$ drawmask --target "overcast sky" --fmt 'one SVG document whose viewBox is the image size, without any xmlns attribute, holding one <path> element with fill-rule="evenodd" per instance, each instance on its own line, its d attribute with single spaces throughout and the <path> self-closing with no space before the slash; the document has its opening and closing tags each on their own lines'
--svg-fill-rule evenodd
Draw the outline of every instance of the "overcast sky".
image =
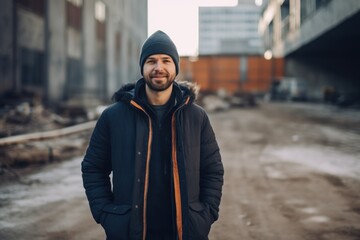
<svg viewBox="0 0 360 240">
<path fill-rule="evenodd" d="M 234 6 L 237 4 L 237 0 L 168 0 L 148 0 L 148 34 L 150 35 L 157 30 L 161 30 L 167 33 L 175 43 L 178 49 L 179 54 L 185 56 L 197 55 L 198 43 L 198 6 Z"/>
</svg>

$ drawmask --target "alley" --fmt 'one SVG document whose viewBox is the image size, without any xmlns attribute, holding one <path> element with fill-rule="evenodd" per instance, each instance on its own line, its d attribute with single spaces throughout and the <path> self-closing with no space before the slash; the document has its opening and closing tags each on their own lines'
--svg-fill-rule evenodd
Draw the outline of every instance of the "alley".
<svg viewBox="0 0 360 240">
<path fill-rule="evenodd" d="M 277 103 L 262 103 L 259 107 L 246 109 L 238 108 L 227 111 L 210 113 L 210 118 L 218 139 L 225 168 L 225 182 L 220 210 L 220 219 L 213 226 L 210 236 L 211 240 L 337 240 L 360 239 L 360 111 L 343 110 L 324 105 Z M 66 161 L 45 166 L 28 175 L 24 176 L 21 183 L 0 184 L 0 239 L 104 239 L 103 229 L 92 220 L 82 186 L 80 167 L 81 157 Z"/>
</svg>

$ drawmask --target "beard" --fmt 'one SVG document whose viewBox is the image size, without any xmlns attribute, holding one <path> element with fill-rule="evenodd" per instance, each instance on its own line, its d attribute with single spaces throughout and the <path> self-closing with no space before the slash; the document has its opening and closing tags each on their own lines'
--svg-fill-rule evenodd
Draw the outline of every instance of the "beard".
<svg viewBox="0 0 360 240">
<path fill-rule="evenodd" d="M 150 74 L 148 77 L 144 77 L 145 79 L 146 85 L 153 91 L 159 92 L 167 90 L 173 83 L 175 79 L 175 77 L 171 77 L 169 74 L 165 73 L 152 73 L 154 74 Z M 165 78 L 166 79 L 165 83 L 164 80 L 159 81 L 154 79 L 154 78 L 158 78 L 157 77 Z"/>
</svg>

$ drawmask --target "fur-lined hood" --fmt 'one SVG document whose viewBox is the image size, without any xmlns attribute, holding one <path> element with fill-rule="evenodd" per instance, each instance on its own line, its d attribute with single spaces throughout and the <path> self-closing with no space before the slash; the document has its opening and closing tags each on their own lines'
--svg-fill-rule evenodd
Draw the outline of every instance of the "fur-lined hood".
<svg viewBox="0 0 360 240">
<path fill-rule="evenodd" d="M 129 101 L 139 97 L 140 95 L 140 91 L 144 85 L 146 81 L 142 78 L 135 83 L 130 83 L 126 84 L 119 89 L 119 90 L 115 92 L 112 98 L 112 100 L 116 102 L 121 101 L 129 102 Z M 184 81 L 177 81 L 177 79 L 174 83 L 174 91 L 179 94 L 176 95 L 180 95 L 182 96 L 177 96 L 177 98 L 184 99 L 188 96 L 190 96 L 190 101 L 193 102 L 197 97 L 199 92 L 199 88 L 197 84 L 195 83 Z"/>
</svg>

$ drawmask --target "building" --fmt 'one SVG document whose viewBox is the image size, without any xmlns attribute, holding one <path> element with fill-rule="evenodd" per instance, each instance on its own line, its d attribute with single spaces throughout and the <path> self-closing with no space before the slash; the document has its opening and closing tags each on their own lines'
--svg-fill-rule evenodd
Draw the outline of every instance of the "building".
<svg viewBox="0 0 360 240">
<path fill-rule="evenodd" d="M 264 50 L 263 50 L 261 37 L 258 31 L 258 24 L 261 12 L 261 8 L 255 4 L 255 0 L 239 0 L 238 5 L 233 7 L 199 7 L 199 55 L 232 54 L 263 54 Z"/>
<path fill-rule="evenodd" d="M 31 91 L 42 96 L 43 100 L 49 104 L 72 99 L 79 99 L 85 102 L 89 99 L 107 100 L 122 83 L 134 81 L 138 78 L 138 58 L 141 45 L 147 36 L 147 0 L 128 1 L 122 0 L 19 0 L 5 0 L 1 2 L 0 15 L 0 95 L 10 92 L 16 92 Z"/>
<path fill-rule="evenodd" d="M 215 92 L 219 90 L 224 90 L 230 94 L 243 93 L 248 93 L 261 95 L 267 92 L 271 84 L 272 79 L 276 76 L 283 77 L 283 63 L 281 58 L 279 59 L 266 60 L 263 55 L 264 51 L 263 44 L 261 36 L 258 32 L 258 25 L 261 12 L 261 8 L 255 4 L 255 0 L 239 0 L 238 5 L 233 7 L 199 7 L 199 55 L 197 59 L 182 57 L 181 77 L 196 82 L 201 86 L 201 91 L 210 92 Z"/>
<path fill-rule="evenodd" d="M 358 60 L 360 52 L 360 31 L 358 31 L 360 24 L 360 1 L 356 0 L 349 0 L 345 1 L 333 0 L 269 0 L 264 7 L 259 25 L 259 29 L 264 39 L 265 48 L 276 57 L 285 57 L 285 74 L 290 77 L 300 78 L 304 80 L 308 87 L 308 93 L 311 98 L 319 100 L 324 99 L 327 94 L 331 93 L 340 97 L 360 101 L 360 72 L 358 68 Z"/>
</svg>

